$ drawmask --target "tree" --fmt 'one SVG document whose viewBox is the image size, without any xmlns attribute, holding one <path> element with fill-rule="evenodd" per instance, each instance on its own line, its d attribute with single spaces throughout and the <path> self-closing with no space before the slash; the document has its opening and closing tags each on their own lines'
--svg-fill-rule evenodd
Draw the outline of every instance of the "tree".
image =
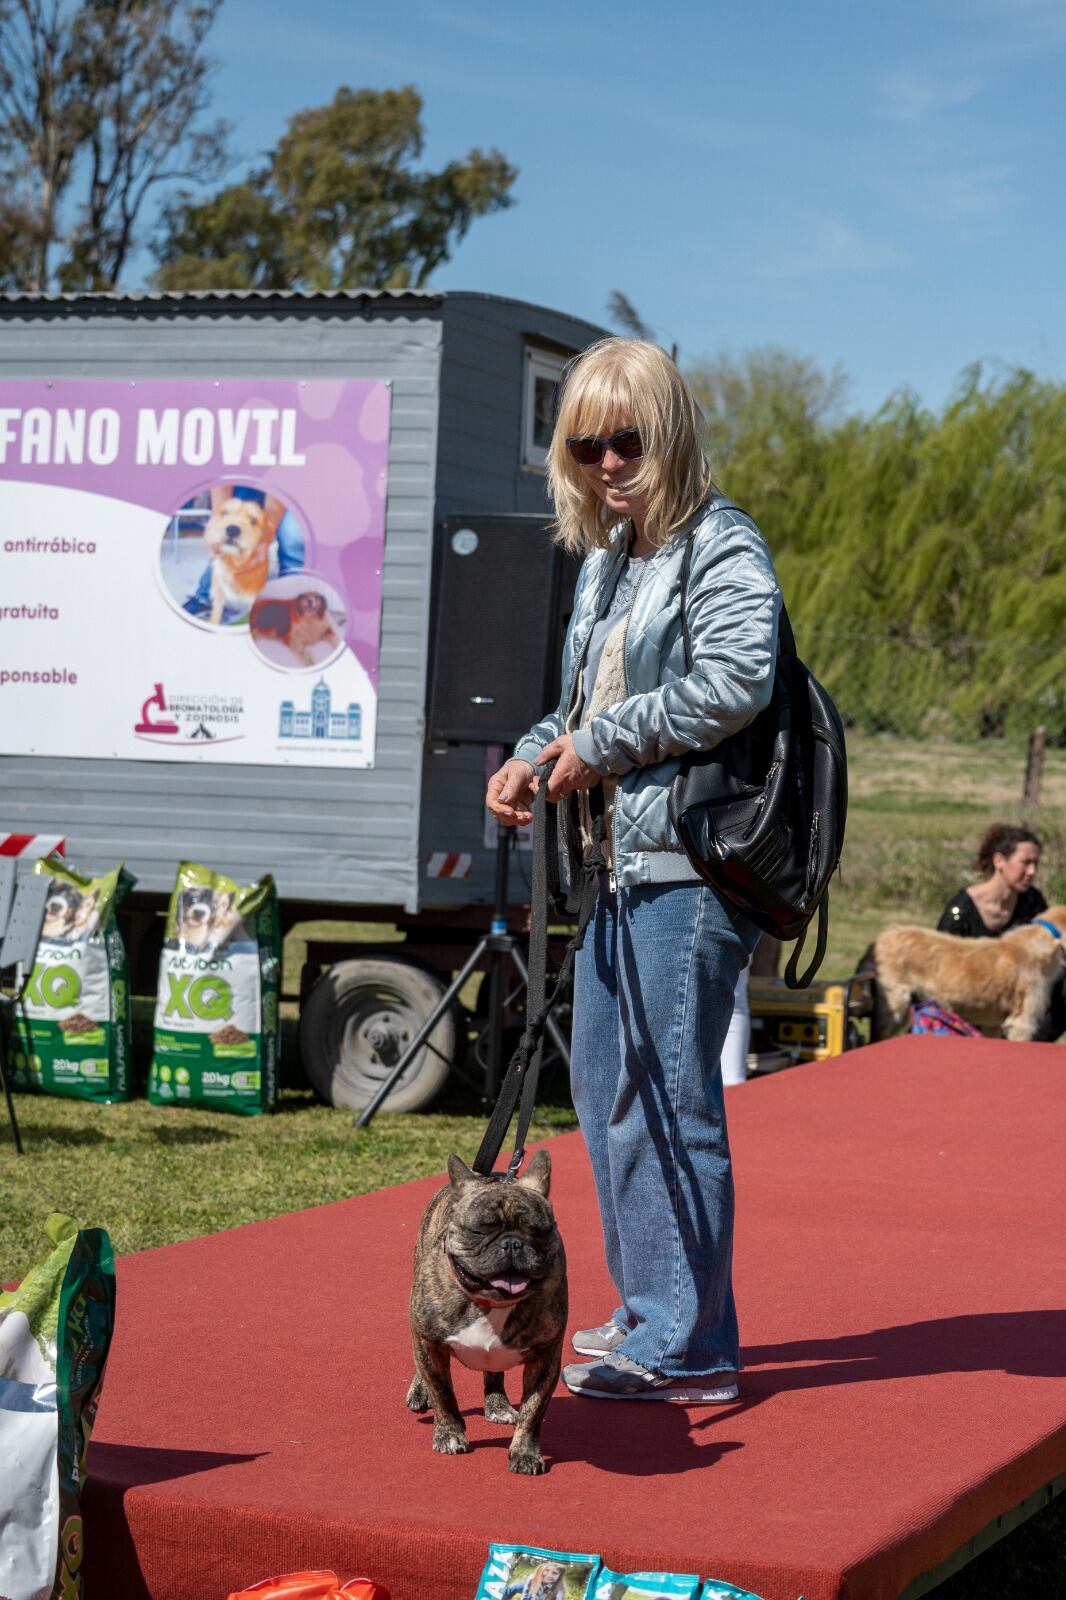
<svg viewBox="0 0 1066 1600">
<path fill-rule="evenodd" d="M 59 208 L 72 175 L 74 160 L 85 136 L 87 111 L 74 48 L 70 10 L 59 0 L 47 7 L 42 0 L 0 0 L 0 35 L 4 45 L 0 58 L 0 180 L 5 198 L 0 216 L 0 285 L 34 291 L 49 288 L 49 254 L 57 237 Z"/>
<path fill-rule="evenodd" d="M 8 197 L 6 214 L 0 215 L 0 282 L 37 293 L 58 284 L 65 289 L 110 289 L 117 284 L 136 242 L 138 222 L 149 194 L 160 183 L 211 181 L 223 171 L 226 126 L 202 124 L 212 66 L 202 50 L 222 0 L 0 0 L 0 26 L 5 44 L 0 64 L 0 180 Z"/>
<path fill-rule="evenodd" d="M 516 171 L 497 150 L 474 150 L 435 173 L 416 168 L 423 149 L 422 97 L 410 86 L 394 91 L 339 89 L 331 103 L 295 115 L 264 167 L 201 203 L 185 193 L 164 210 L 161 232 L 153 248 L 159 264 L 154 281 L 162 289 L 239 288 L 422 287 L 476 218 L 508 207 Z"/>
</svg>

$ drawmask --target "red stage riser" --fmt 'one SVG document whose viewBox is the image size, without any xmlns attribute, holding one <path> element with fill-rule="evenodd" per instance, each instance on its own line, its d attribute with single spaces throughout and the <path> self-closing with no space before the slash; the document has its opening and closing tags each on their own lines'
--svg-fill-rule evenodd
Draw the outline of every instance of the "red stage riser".
<svg viewBox="0 0 1066 1600">
<path fill-rule="evenodd" d="M 313 1565 L 378 1578 L 398 1600 L 471 1600 L 490 1539 L 600 1552 L 615 1570 L 664 1568 L 729 1579 L 771 1600 L 894 1600 L 914 1575 L 936 1566 L 996 1517 L 1066 1469 L 1063 1283 L 1063 1058 L 1058 1047 L 917 1038 L 897 1041 L 732 1089 L 727 1097 L 738 1190 L 736 1281 L 746 1365 L 740 1406 L 720 1409 L 583 1401 L 559 1391 L 543 1428 L 551 1473 L 533 1481 L 506 1472 L 507 1433 L 478 1416 L 479 1379 L 461 1370 L 457 1385 L 475 1450 L 457 1459 L 431 1453 L 429 1420 L 407 1414 L 402 1401 L 411 1369 L 406 1307 L 414 1233 L 435 1179 L 120 1261 L 118 1330 L 90 1459 L 86 1553 L 88 1600 L 213 1600 L 270 1573 Z M 601 1320 L 613 1303 L 603 1267 L 591 1181 L 578 1135 L 552 1140 L 556 1206 L 570 1258 L 572 1328 Z"/>
</svg>

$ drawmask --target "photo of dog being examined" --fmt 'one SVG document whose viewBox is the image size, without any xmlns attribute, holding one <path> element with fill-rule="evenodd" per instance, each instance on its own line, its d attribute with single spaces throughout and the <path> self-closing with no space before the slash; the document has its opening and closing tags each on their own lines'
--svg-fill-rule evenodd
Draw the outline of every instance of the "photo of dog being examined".
<svg viewBox="0 0 1066 1600">
<path fill-rule="evenodd" d="M 423 1217 L 416 1245 L 410 1319 L 416 1370 L 405 1403 L 414 1413 L 433 1412 L 432 1449 L 442 1454 L 463 1454 L 471 1449 L 452 1383 L 451 1360 L 484 1375 L 484 1414 L 489 1421 L 515 1426 L 507 1457 L 511 1472 L 533 1475 L 547 1470 L 539 1443 L 540 1427 L 559 1375 L 568 1304 L 565 1253 L 549 1199 L 551 1157 L 543 1148 L 534 1155 L 525 1174 L 513 1181 L 476 1175 L 454 1154 L 448 1161 L 449 1184 L 433 1197 Z M 521 1398 L 513 1405 L 504 1389 L 504 1373 L 522 1367 Z"/>
<path fill-rule="evenodd" d="M 1066 931 L 1066 905 L 1050 907 L 1037 922 L 1019 926 L 997 937 L 970 939 L 913 926 L 896 925 L 886 928 L 864 954 L 858 970 L 872 974 L 875 997 L 873 1039 L 880 1040 L 905 1031 L 912 1001 L 936 1000 L 985 1033 L 1016 1041 L 1032 1040 L 1047 1011 L 1053 985 L 1066 964 L 1066 945 L 1045 923 Z"/>
<path fill-rule="evenodd" d="M 301 571 L 270 581 L 251 609 L 249 621 L 251 640 L 258 653 L 273 666 L 285 670 L 297 670 L 323 667 L 343 648 L 346 612 L 343 600 L 332 587 L 316 574 Z"/>
<path fill-rule="evenodd" d="M 255 640 L 276 639 L 283 644 L 301 665 L 309 667 L 317 664 L 313 650 L 316 645 L 325 644 L 331 654 L 340 644 L 325 595 L 314 590 L 305 590 L 289 598 L 260 598 L 252 607 L 250 625 Z"/>
<path fill-rule="evenodd" d="M 241 927 L 241 920 L 236 907 L 234 894 L 204 885 L 194 885 L 183 888 L 178 895 L 177 912 L 177 938 L 182 949 L 189 953 L 209 954 L 228 942 Z"/>
</svg>

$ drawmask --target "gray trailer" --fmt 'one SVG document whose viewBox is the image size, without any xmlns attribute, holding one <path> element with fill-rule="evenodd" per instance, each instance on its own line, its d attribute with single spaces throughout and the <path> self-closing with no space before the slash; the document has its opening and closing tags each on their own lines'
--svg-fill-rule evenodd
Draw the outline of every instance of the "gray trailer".
<svg viewBox="0 0 1066 1600">
<path fill-rule="evenodd" d="M 565 361 L 605 330 L 542 307 L 483 294 L 398 291 L 273 294 L 235 293 L 0 296 L 0 379 L 376 379 L 392 386 L 374 766 L 356 770 L 45 757 L 7 730 L 0 759 L 0 836 L 62 836 L 69 860 L 95 873 L 123 858 L 139 880 L 130 911 L 140 993 L 153 981 L 159 916 L 180 859 L 199 860 L 246 883 L 272 871 L 282 901 L 283 927 L 325 918 L 394 923 L 405 940 L 342 962 L 352 946 L 312 946 L 302 994 L 301 1048 L 310 1078 L 329 1100 L 364 1104 L 490 918 L 496 853 L 483 805 L 484 778 L 508 740 L 541 711 L 550 690 L 574 575 L 550 541 L 543 466 L 555 392 Z M 386 1105 L 393 1110 L 425 1105 L 441 1085 L 457 1047 L 455 1022 L 446 1017 Z M 128 660 L 130 678 L 144 682 L 144 663 Z"/>
</svg>

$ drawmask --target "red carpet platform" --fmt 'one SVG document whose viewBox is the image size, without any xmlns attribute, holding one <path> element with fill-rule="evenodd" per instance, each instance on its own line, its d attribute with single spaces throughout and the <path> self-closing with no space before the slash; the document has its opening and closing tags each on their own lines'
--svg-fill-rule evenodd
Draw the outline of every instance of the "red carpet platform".
<svg viewBox="0 0 1066 1600">
<path fill-rule="evenodd" d="M 434 1179 L 120 1261 L 118 1328 L 90 1459 L 86 1536 L 87 1600 L 216 1600 L 262 1576 L 308 1566 L 376 1577 L 400 1600 L 471 1600 L 490 1539 L 600 1552 L 615 1569 L 670 1569 L 729 1579 L 770 1600 L 892 1600 L 998 1516 L 1066 1471 L 1066 1325 L 1063 1254 L 1066 1051 L 1060 1047 L 909 1038 L 728 1091 L 738 1193 L 736 1283 L 746 1364 L 741 1404 L 720 1410 L 581 1400 L 559 1392 L 543 1429 L 550 1474 L 530 1481 L 506 1472 L 507 1433 L 478 1416 L 479 1379 L 460 1370 L 457 1386 L 475 1450 L 457 1459 L 432 1454 L 429 1425 L 402 1405 L 411 1365 L 405 1317 L 414 1232 Z M 570 1257 L 574 1328 L 599 1321 L 610 1307 L 589 1172 L 577 1135 L 554 1140 L 555 1203 Z"/>
</svg>

